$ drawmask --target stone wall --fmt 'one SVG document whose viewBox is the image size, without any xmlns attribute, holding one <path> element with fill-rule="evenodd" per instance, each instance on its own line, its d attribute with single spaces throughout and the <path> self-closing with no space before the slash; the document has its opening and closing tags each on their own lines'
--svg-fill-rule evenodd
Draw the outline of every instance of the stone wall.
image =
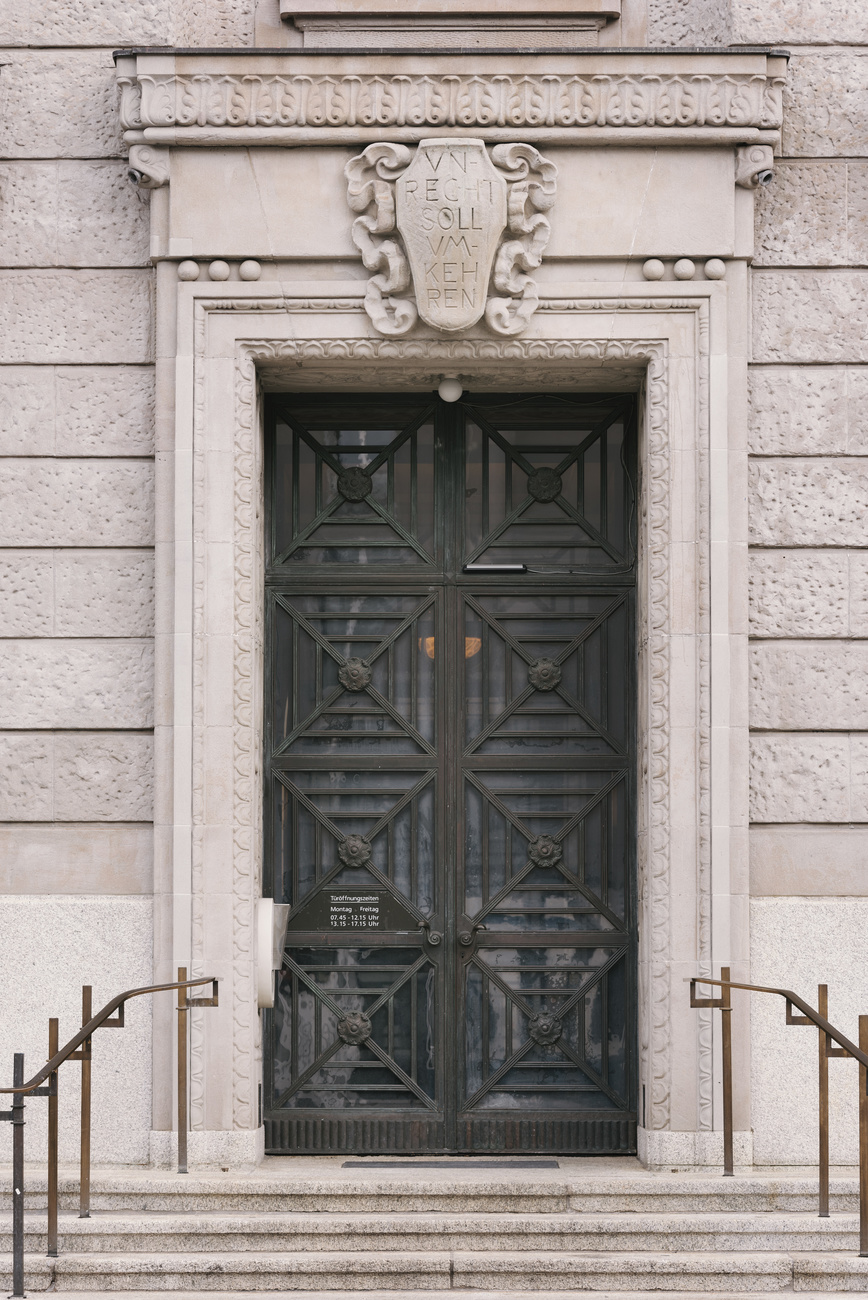
<svg viewBox="0 0 868 1300">
<path fill-rule="evenodd" d="M 252 42 L 253 14 L 248 0 L 210 0 L 207 5 L 171 1 L 4 0 L 0 7 L 0 607 L 0 920 L 6 939 L 0 959 L 0 981 L 7 992 L 0 1015 L 0 1079 L 10 1075 L 12 1050 L 23 1050 L 28 1068 L 44 1061 L 48 1014 L 59 1014 L 62 1042 L 80 1024 L 80 984 L 93 983 L 96 1007 L 121 989 L 148 981 L 152 971 L 154 515 L 153 271 L 149 263 L 149 197 L 128 181 L 111 50 L 120 45 L 244 45 Z M 97 1040 L 94 1069 L 94 1158 L 145 1162 L 151 1125 L 150 1009 L 145 1000 L 131 1007 L 126 1030 Z M 76 1151 L 74 1094 L 78 1071 L 69 1068 L 62 1126 L 65 1159 Z M 36 1156 L 43 1142 L 44 1105 L 34 1102 L 28 1114 L 28 1155 Z"/>
<path fill-rule="evenodd" d="M 868 907 L 868 692 L 868 552 L 865 548 L 868 511 L 868 343 L 865 330 L 868 278 L 868 10 L 855 0 L 821 4 L 732 0 L 732 41 L 784 45 L 792 51 L 785 109 L 783 151 L 771 185 L 757 196 L 756 259 L 752 275 L 751 462 L 751 854 L 753 975 L 762 983 L 784 984 L 810 997 L 818 981 L 829 982 L 831 1019 L 855 1037 L 858 1013 L 868 1010 L 864 938 Z M 785 1028 L 779 1006 L 756 1005 L 753 1019 L 755 1159 L 768 1164 L 816 1160 L 814 1106 L 804 1104 L 804 1122 L 790 1123 L 780 1084 L 802 1078 L 805 1097 L 813 1095 L 817 1059 L 813 1035 Z M 856 1159 L 856 1081 L 852 1062 L 833 1065 L 833 1162 Z"/>
</svg>

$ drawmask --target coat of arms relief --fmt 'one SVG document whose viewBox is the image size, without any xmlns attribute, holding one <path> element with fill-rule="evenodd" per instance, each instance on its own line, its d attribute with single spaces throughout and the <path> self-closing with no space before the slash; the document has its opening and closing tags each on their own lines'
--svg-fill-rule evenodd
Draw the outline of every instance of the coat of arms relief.
<svg viewBox="0 0 868 1300">
<path fill-rule="evenodd" d="M 539 267 L 551 230 L 546 216 L 556 197 L 557 167 L 527 143 L 496 144 L 489 152 L 480 139 L 424 139 L 414 151 L 398 143 L 373 143 L 345 166 L 350 208 L 358 214 L 351 233 L 367 270 L 374 272 L 368 283 L 364 306 L 377 332 L 389 336 L 405 335 L 420 319 L 434 328 L 451 333 L 468 329 L 482 319 L 496 334 L 511 336 L 524 332 L 540 300 L 531 272 Z"/>
</svg>

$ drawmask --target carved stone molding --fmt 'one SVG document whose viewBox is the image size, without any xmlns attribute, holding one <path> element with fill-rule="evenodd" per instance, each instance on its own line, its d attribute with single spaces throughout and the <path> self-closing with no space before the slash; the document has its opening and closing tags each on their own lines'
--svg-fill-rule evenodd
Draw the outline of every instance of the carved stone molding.
<svg viewBox="0 0 868 1300">
<path fill-rule="evenodd" d="M 364 339 L 339 337 L 282 339 L 259 337 L 238 340 L 235 364 L 234 542 L 234 622 L 235 688 L 232 729 L 235 760 L 232 792 L 233 892 L 233 1117 L 236 1128 L 255 1126 L 259 1050 L 252 973 L 252 905 L 258 892 L 260 799 L 258 767 L 261 744 L 257 706 L 257 657 L 261 652 L 258 540 L 261 466 L 257 410 L 258 374 L 291 366 L 321 366 L 320 375 L 372 375 L 371 361 L 379 378 L 384 362 L 407 375 L 423 365 L 441 366 L 446 355 L 462 369 L 491 364 L 502 374 L 515 358 L 542 374 L 569 373 L 585 359 L 600 376 L 608 364 L 640 366 L 644 373 L 644 422 L 643 485 L 639 521 L 642 540 L 641 605 L 645 612 L 640 651 L 643 685 L 640 864 L 643 922 L 641 1054 L 648 1087 L 647 1127 L 667 1129 L 670 1112 L 672 998 L 681 996 L 672 986 L 670 927 L 670 782 L 669 769 L 670 619 L 669 522 L 672 488 L 669 455 L 668 353 L 660 339 L 628 338 L 587 339 Z M 206 423 L 204 384 L 208 317 L 212 312 L 277 313 L 288 310 L 323 310 L 319 300 L 228 298 L 199 299 L 195 306 L 194 405 L 194 449 L 204 446 Z M 546 306 L 559 311 L 689 311 L 699 318 L 699 347 L 707 361 L 708 327 L 706 306 L 695 299 L 547 300 Z M 204 628 L 204 474 L 196 470 L 194 620 L 198 630 Z M 202 792 L 203 698 L 194 690 L 194 787 Z M 703 636 L 700 703 L 707 736 L 708 700 L 707 647 Z M 707 437 L 707 380 L 700 375 L 699 440 Z M 200 911 L 195 895 L 207 889 L 199 844 L 193 884 L 195 917 Z M 206 640 L 198 633 L 194 641 L 194 682 L 200 683 Z M 201 964 L 203 935 L 194 919 L 194 961 Z M 194 1075 L 201 1076 L 202 1039 L 193 1043 Z M 194 794 L 194 821 L 202 822 L 202 795 Z M 699 785 L 707 790 L 707 746 Z M 702 848 L 707 844 L 707 827 L 701 834 Z M 700 528 L 707 547 L 707 522 Z M 705 870 L 699 881 L 709 888 Z"/>
<path fill-rule="evenodd" d="M 376 142 L 346 164 L 349 206 L 358 215 L 351 232 L 366 269 L 373 271 L 365 296 L 365 309 L 377 331 L 388 336 L 405 335 L 420 318 L 431 327 L 451 333 L 473 327 L 482 316 L 493 332 L 511 337 L 524 331 L 539 302 L 535 281 L 527 272 L 539 267 L 551 228 L 544 214 L 554 205 L 557 169 L 530 144 L 498 144 L 488 154 L 483 140 L 446 138 L 421 140 L 414 155 L 405 145 Z"/>
<path fill-rule="evenodd" d="M 652 128 L 682 132 L 691 128 L 778 131 L 782 120 L 783 58 L 726 51 L 716 55 L 650 51 L 640 59 L 601 50 L 578 66 L 530 55 L 477 57 L 471 70 L 462 71 L 454 56 L 447 64 L 433 54 L 425 57 L 430 67 L 409 71 L 381 54 L 343 58 L 340 72 L 323 56 L 279 60 L 250 51 L 243 69 L 214 55 L 178 57 L 183 69 L 168 71 L 154 66 L 147 54 L 119 59 L 122 123 L 126 130 L 218 131 L 211 144 L 248 144 L 253 131 L 266 144 L 269 132 L 331 132 L 349 127 L 357 131 L 475 129 L 488 132 L 548 129 L 633 131 Z"/>
</svg>

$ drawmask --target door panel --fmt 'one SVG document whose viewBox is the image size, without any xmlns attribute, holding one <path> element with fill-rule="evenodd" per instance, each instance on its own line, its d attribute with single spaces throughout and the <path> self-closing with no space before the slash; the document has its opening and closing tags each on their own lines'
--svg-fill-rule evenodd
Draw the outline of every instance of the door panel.
<svg viewBox="0 0 868 1300">
<path fill-rule="evenodd" d="M 454 407 L 412 395 L 272 398 L 268 421 L 271 559 L 267 573 L 268 659 L 266 863 L 274 897 L 292 905 L 275 1010 L 266 1016 L 266 1138 L 269 1151 L 627 1151 L 635 1149 L 635 943 L 633 784 L 633 501 L 629 397 L 483 398 Z M 463 565 L 526 563 L 530 572 L 508 578 Z"/>
</svg>

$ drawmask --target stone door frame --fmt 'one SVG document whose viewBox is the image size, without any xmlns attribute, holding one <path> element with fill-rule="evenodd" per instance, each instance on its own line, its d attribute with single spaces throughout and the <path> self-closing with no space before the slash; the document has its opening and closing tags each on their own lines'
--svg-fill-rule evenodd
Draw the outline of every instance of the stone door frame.
<svg viewBox="0 0 868 1300">
<path fill-rule="evenodd" d="M 746 551 L 744 427 L 746 278 L 742 264 L 731 262 L 723 283 L 545 286 L 531 339 L 497 339 L 482 327 L 456 341 L 425 330 L 404 341 L 376 338 L 364 313 L 359 283 L 178 283 L 175 262 L 160 262 L 158 274 L 158 429 L 162 429 L 158 491 L 158 679 L 155 969 L 159 978 L 180 963 L 221 978 L 220 1009 L 192 1017 L 191 1160 L 234 1165 L 258 1159 L 262 1151 L 260 1014 L 256 1006 L 254 910 L 261 892 L 263 465 L 260 398 L 263 388 L 436 386 L 442 373 L 459 373 L 468 387 L 641 389 L 638 584 L 639 700 L 640 1158 L 653 1165 L 709 1163 L 720 1146 L 719 1063 L 710 1015 L 688 1011 L 687 976 L 722 963 L 747 972 L 747 612 L 731 606 Z M 155 1020 L 153 1162 L 171 1158 L 171 1021 Z M 741 1160 L 750 1160 L 748 1069 L 737 1068 L 736 1130 Z M 748 1064 L 749 1023 L 739 1021 L 735 1060 Z"/>
</svg>

